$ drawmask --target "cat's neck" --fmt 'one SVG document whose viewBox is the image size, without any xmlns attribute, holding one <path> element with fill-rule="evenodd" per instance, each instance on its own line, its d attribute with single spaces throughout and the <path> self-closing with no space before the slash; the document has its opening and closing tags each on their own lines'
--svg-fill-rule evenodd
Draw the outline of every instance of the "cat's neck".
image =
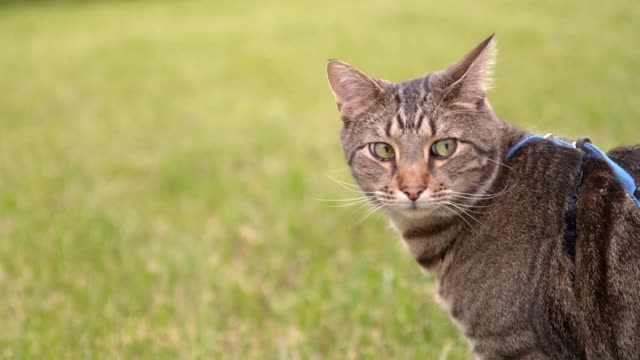
<svg viewBox="0 0 640 360">
<path fill-rule="evenodd" d="M 451 217 L 434 210 L 430 214 L 423 214 L 392 213 L 388 214 L 392 226 L 402 237 L 404 244 L 419 264 L 427 270 L 435 272 L 448 251 L 463 231 L 472 231 L 470 221 L 459 216 Z M 503 134 L 503 142 L 500 146 L 498 162 L 501 162 L 509 147 L 515 143 L 523 136 L 524 132 L 512 126 L 502 119 L 497 119 L 501 124 L 500 130 Z M 494 189 L 494 184 L 499 183 L 503 173 L 499 167 L 492 181 L 486 188 L 490 194 Z M 490 206 L 491 199 L 487 199 L 483 205 Z"/>
<path fill-rule="evenodd" d="M 460 220 L 454 218 L 435 215 L 422 218 L 414 218 L 407 216 L 398 214 L 394 214 L 389 216 L 391 223 L 394 228 L 402 237 L 403 243 L 419 264 L 426 269 L 430 270 L 434 270 L 441 261 L 449 248 L 458 236 L 463 226 Z"/>
</svg>

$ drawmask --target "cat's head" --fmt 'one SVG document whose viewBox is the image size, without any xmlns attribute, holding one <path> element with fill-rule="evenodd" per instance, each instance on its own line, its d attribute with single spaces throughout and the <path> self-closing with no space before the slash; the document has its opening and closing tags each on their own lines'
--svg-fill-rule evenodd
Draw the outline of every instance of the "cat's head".
<svg viewBox="0 0 640 360">
<path fill-rule="evenodd" d="M 384 205 L 385 212 L 406 217 L 451 216 L 484 197 L 486 189 L 496 175 L 502 151 L 504 121 L 496 116 L 485 96 L 494 59 L 495 46 L 493 34 L 457 62 L 445 70 L 432 73 L 422 78 L 398 83 L 394 83 L 369 76 L 347 63 L 333 60 L 327 64 L 328 79 L 343 119 L 343 127 L 341 135 L 342 146 L 353 176 L 364 192 L 377 204 Z"/>
</svg>

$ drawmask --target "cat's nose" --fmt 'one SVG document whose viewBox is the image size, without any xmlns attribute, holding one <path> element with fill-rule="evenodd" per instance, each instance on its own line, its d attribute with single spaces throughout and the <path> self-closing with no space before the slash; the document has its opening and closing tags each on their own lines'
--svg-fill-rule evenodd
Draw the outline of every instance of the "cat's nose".
<svg viewBox="0 0 640 360">
<path fill-rule="evenodd" d="M 425 186 L 420 185 L 418 186 L 413 185 L 415 186 L 403 186 L 400 190 L 408 196 L 410 200 L 415 201 L 418 199 L 421 194 L 425 189 Z"/>
</svg>

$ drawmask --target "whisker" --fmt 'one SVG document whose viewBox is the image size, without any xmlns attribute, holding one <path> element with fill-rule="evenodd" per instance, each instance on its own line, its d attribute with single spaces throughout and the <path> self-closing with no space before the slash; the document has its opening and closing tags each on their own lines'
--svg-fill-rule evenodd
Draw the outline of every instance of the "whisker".
<svg viewBox="0 0 640 360">
<path fill-rule="evenodd" d="M 465 222 L 468 227 L 469 230 L 472 230 L 473 226 L 472 228 L 471 222 L 470 224 L 469 221 L 464 218 L 466 217 L 463 216 L 453 208 L 448 207 L 447 204 L 442 204 L 442 209 L 445 209 L 449 211 L 453 212 L 453 214 L 459 217 Z"/>
<path fill-rule="evenodd" d="M 469 217 L 476 222 L 481 225 L 483 225 L 476 218 L 466 212 L 462 209 L 459 208 L 452 204 L 444 204 L 446 208 L 447 208 L 455 212 L 459 217 L 463 219 L 468 226 L 468 227 L 471 231 L 473 229 L 473 225 L 468 221 L 466 217 Z"/>
<path fill-rule="evenodd" d="M 462 226 L 469 230 L 473 230 L 471 223 L 465 219 L 466 218 L 462 215 L 454 208 L 449 207 L 444 204 L 440 204 L 435 208 L 438 210 L 445 216 L 451 216 L 451 214 L 462 219 L 463 221 Z"/>
<path fill-rule="evenodd" d="M 470 209 L 465 205 L 453 202 L 447 201 L 442 201 L 441 203 L 445 205 L 450 205 L 454 206 L 462 211 L 466 213 L 472 213 L 480 215 L 482 215 L 488 213 L 484 211 L 472 210 Z"/>
<path fill-rule="evenodd" d="M 471 185 L 479 186 L 477 185 L 484 185 L 492 183 L 496 180 L 494 179 L 490 179 L 485 181 L 475 183 Z"/>
<path fill-rule="evenodd" d="M 339 204 L 335 204 L 329 205 L 329 207 L 336 208 L 344 207 L 348 207 L 358 205 L 365 205 L 369 203 L 370 202 L 369 199 L 365 199 L 365 200 L 356 201 L 348 203 Z"/>
<path fill-rule="evenodd" d="M 453 191 L 454 190 L 449 190 L 447 191 L 449 194 L 457 196 L 461 198 L 472 199 L 491 199 L 505 194 L 510 191 L 514 187 L 505 187 L 505 189 L 497 193 L 487 194 L 469 193 Z"/>
<path fill-rule="evenodd" d="M 456 204 L 456 203 L 451 202 L 446 204 L 454 207 L 458 209 L 466 215 L 468 216 L 479 224 L 482 225 L 483 225 L 479 220 L 472 215 L 471 214 L 472 211 L 465 209 Z"/>
<path fill-rule="evenodd" d="M 387 205 L 383 203 L 381 203 L 375 205 L 365 213 L 365 215 L 360 218 L 356 223 L 356 227 L 357 226 L 361 224 L 369 217 L 380 209 L 381 209 Z"/>
<path fill-rule="evenodd" d="M 351 183 L 340 180 L 333 177 L 329 175 L 327 175 L 328 178 L 337 183 L 343 185 L 355 188 L 359 188 L 360 187 L 356 184 Z"/>
<path fill-rule="evenodd" d="M 488 195 L 469 195 L 455 194 L 451 193 L 453 194 L 448 194 L 458 199 L 479 200 L 491 199 L 496 198 L 504 194 Z"/>
<path fill-rule="evenodd" d="M 362 191 L 358 185 L 345 182 L 334 178 L 328 175 L 326 176 L 333 181 L 342 188 L 348 191 L 357 193 L 361 193 Z"/>
<path fill-rule="evenodd" d="M 366 200 L 371 199 L 372 196 L 371 195 L 376 195 L 372 193 L 373 194 L 360 197 L 351 198 L 337 199 L 322 199 L 318 198 L 314 199 L 317 201 L 330 202 L 345 202 L 362 200 Z"/>
<path fill-rule="evenodd" d="M 475 204 L 467 204 L 457 203 L 457 204 L 465 207 L 472 208 L 482 209 L 489 208 L 493 206 L 492 204 L 486 205 L 478 205 L 474 203 Z M 447 201 L 447 199 L 441 199 L 443 200 L 439 200 L 433 201 L 433 204 L 438 204 L 438 203 L 443 201 Z M 454 196 L 453 199 L 456 199 Z"/>
<path fill-rule="evenodd" d="M 337 185 L 340 185 L 342 189 L 352 193 L 360 194 L 365 193 L 360 189 L 351 189 L 344 187 L 339 184 Z"/>
<path fill-rule="evenodd" d="M 510 170 L 514 170 L 513 169 L 512 167 L 501 162 L 493 159 L 491 158 L 487 158 L 487 160 L 496 164 L 500 166 L 502 166 Z"/>
<path fill-rule="evenodd" d="M 509 189 L 506 185 L 505 188 L 499 192 L 487 194 L 488 193 L 483 194 L 471 193 L 460 192 L 453 190 L 448 190 L 454 193 L 466 195 L 493 195 L 502 193 L 509 190 L 510 188 Z M 484 191 L 483 189 L 482 191 Z"/>
</svg>

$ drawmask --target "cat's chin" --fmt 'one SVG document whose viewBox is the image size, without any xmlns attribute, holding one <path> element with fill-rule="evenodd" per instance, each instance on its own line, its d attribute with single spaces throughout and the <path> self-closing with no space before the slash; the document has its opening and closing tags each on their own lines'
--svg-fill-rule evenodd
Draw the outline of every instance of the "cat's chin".
<svg viewBox="0 0 640 360">
<path fill-rule="evenodd" d="M 413 206 L 408 206 L 402 207 L 395 208 L 389 211 L 389 215 L 392 219 L 395 218 L 401 218 L 413 220 L 418 220 L 428 218 L 438 217 L 442 217 L 442 215 L 435 207 Z"/>
<path fill-rule="evenodd" d="M 434 207 L 399 207 L 392 209 L 388 209 L 385 211 L 387 216 L 391 223 L 393 228 L 400 233 L 403 233 L 405 230 L 419 226 L 425 223 L 430 223 L 440 221 L 437 219 L 441 219 L 445 216 Z"/>
</svg>

